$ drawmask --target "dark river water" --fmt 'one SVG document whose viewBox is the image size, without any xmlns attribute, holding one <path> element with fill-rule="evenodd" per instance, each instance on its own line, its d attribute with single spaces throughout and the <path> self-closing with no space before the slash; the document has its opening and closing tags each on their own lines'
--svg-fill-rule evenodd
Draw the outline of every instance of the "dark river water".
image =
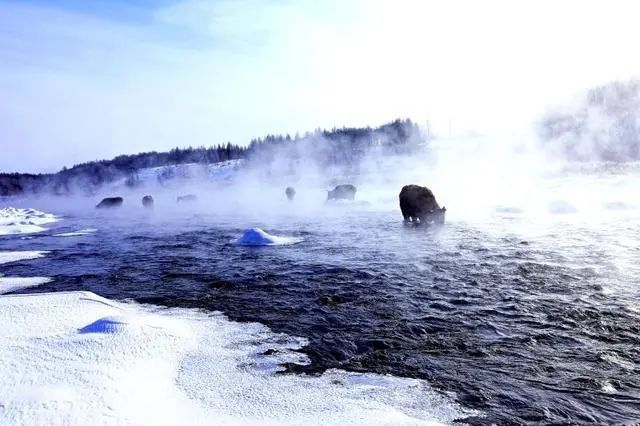
<svg viewBox="0 0 640 426">
<path fill-rule="evenodd" d="M 465 419 L 471 424 L 566 423 L 632 423 L 640 421 L 640 255 L 640 220 L 612 210 L 602 221 L 562 214 L 540 221 L 512 213 L 497 214 L 475 223 L 453 217 L 441 230 L 403 227 L 398 212 L 343 206 L 329 216 L 309 218 L 297 215 L 263 218 L 184 212 L 163 215 L 158 212 L 69 213 L 43 233 L 0 237 L 0 250 L 50 250 L 45 258 L 2 265 L 0 272 L 15 276 L 48 276 L 52 282 L 22 292 L 89 290 L 107 298 L 151 304 L 221 311 L 234 321 L 259 321 L 277 332 L 307 338 L 310 343 L 301 350 L 311 359 L 310 365 L 287 365 L 291 375 L 302 372 L 313 374 L 332 368 L 425 379 L 441 392 L 453 392 L 460 405 L 478 410 L 481 415 Z M 245 247 L 232 244 L 245 228 L 259 226 L 271 234 L 303 238 L 299 244 L 268 247 Z M 86 228 L 98 229 L 88 235 L 61 237 L 54 235 Z"/>
</svg>

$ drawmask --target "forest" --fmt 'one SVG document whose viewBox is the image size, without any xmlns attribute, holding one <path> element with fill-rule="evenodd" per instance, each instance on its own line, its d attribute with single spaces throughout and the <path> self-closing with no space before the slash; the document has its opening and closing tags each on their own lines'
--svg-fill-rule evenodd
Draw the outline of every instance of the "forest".
<svg viewBox="0 0 640 426">
<path fill-rule="evenodd" d="M 313 161 L 320 167 L 336 166 L 355 167 L 371 149 L 377 149 L 388 155 L 406 154 L 424 143 L 425 139 L 421 134 L 418 126 L 409 119 L 399 119 L 375 128 L 336 128 L 329 130 L 316 129 L 303 135 L 269 135 L 262 138 L 251 140 L 247 147 L 229 143 L 210 147 L 199 147 L 175 148 L 167 152 L 158 152 L 154 151 L 128 155 L 121 155 L 109 160 L 90 161 L 65 168 L 56 173 L 42 174 L 8 173 L 0 173 L 0 197 L 23 194 L 46 194 L 65 195 L 78 192 L 87 195 L 96 194 L 105 184 L 124 178 L 133 185 L 137 174 L 141 169 L 190 164 L 211 164 L 230 160 L 245 159 L 248 166 L 255 165 L 265 166 L 281 161 L 295 162 L 304 159 Z"/>
</svg>

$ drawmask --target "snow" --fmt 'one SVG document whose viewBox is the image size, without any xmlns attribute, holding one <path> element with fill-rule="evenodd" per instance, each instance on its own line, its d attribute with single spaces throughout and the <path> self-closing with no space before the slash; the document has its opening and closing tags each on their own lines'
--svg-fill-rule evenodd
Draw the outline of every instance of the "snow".
<svg viewBox="0 0 640 426">
<path fill-rule="evenodd" d="M 243 235 L 234 242 L 238 245 L 255 246 L 264 246 L 287 245 L 299 243 L 303 240 L 302 238 L 288 237 L 283 237 L 271 235 L 259 228 L 251 228 L 244 231 Z"/>
<path fill-rule="evenodd" d="M 0 272 L 0 294 L 11 292 L 41 285 L 49 282 L 52 280 L 47 277 L 5 277 Z M 31 260 L 44 257 L 49 252 L 45 251 L 0 251 L 0 265 L 2 264 L 25 260 Z"/>
<path fill-rule="evenodd" d="M 169 185 L 183 179 L 197 178 L 214 182 L 222 182 L 234 180 L 238 170 L 242 165 L 244 160 L 238 159 L 209 164 L 189 163 L 149 168 L 142 168 L 135 173 L 137 184 L 145 186 L 158 184 Z M 128 178 L 124 178 L 114 182 L 109 186 L 113 189 L 120 188 L 126 184 Z"/>
<path fill-rule="evenodd" d="M 601 388 L 603 392 L 607 393 L 612 394 L 617 392 L 616 388 L 608 381 L 605 381 L 602 386 Z"/>
<path fill-rule="evenodd" d="M 294 350 L 307 343 L 302 339 L 274 333 L 260 324 L 244 324 L 232 322 L 219 314 L 187 309 L 169 309 L 112 302 L 87 291 L 0 296 L 0 424 L 72 424 L 76 425 L 113 424 L 428 424 L 449 423 L 468 414 L 448 397 L 434 392 L 425 382 L 418 380 L 332 370 L 318 377 L 292 374 L 277 375 L 272 373 L 283 360 L 306 362 L 304 356 Z M 274 355 L 261 355 L 269 348 Z"/>
<path fill-rule="evenodd" d="M 40 232 L 46 229 L 39 225 L 55 222 L 59 219 L 54 215 L 34 209 L 26 209 L 20 208 L 8 207 L 0 209 L 0 235 L 5 235 L 31 233 Z"/>
<path fill-rule="evenodd" d="M 30 260 L 44 257 L 49 251 L 0 251 L 0 264 L 9 263 L 24 260 Z"/>
<path fill-rule="evenodd" d="M 89 228 L 85 229 L 82 229 L 77 231 L 69 232 L 64 233 L 54 234 L 54 236 L 61 237 L 65 237 L 82 236 L 91 234 L 97 232 L 97 229 Z"/>
<path fill-rule="evenodd" d="M 0 276 L 0 294 L 3 294 L 24 289 L 34 287 L 50 282 L 52 278 L 46 277 L 8 277 Z"/>
<path fill-rule="evenodd" d="M 126 316 L 120 315 L 116 315 L 114 316 L 109 316 L 101 318 L 84 327 L 79 330 L 80 333 L 119 333 L 131 328 L 137 326 L 135 319 L 131 319 Z"/>
</svg>

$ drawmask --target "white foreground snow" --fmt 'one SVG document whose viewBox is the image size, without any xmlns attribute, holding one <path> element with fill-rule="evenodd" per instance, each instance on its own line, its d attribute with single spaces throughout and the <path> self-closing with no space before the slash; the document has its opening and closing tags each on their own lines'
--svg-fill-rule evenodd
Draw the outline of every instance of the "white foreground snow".
<svg viewBox="0 0 640 426">
<path fill-rule="evenodd" d="M 420 424 L 447 423 L 466 414 L 449 399 L 433 392 L 425 382 L 371 374 L 357 374 L 332 370 L 319 377 L 292 375 L 274 375 L 273 371 L 282 360 L 304 362 L 303 356 L 291 350 L 304 344 L 303 340 L 277 334 L 258 324 L 232 323 L 220 315 L 185 309 L 164 309 L 115 303 L 88 292 L 0 296 L 0 425 L 31 424 L 149 424 Z M 267 356 L 259 355 L 268 349 L 274 349 L 277 355 Z"/>
<path fill-rule="evenodd" d="M 295 244 L 301 242 L 303 238 L 289 237 L 282 237 L 269 234 L 261 229 L 259 228 L 251 228 L 244 231 L 243 235 L 235 241 L 236 244 L 250 246 L 262 246 L 285 245 Z"/>
<path fill-rule="evenodd" d="M 31 233 L 40 232 L 46 230 L 41 225 L 58 221 L 59 219 L 54 215 L 34 209 L 26 209 L 20 208 L 8 207 L 0 209 L 0 235 L 5 235 Z"/>
</svg>

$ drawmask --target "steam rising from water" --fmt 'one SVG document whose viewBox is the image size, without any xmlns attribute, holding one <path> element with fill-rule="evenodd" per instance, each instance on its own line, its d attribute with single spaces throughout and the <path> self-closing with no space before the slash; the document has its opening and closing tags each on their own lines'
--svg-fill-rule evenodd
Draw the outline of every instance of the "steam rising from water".
<svg viewBox="0 0 640 426">
<path fill-rule="evenodd" d="M 403 185 L 410 184 L 424 185 L 432 189 L 440 205 L 447 206 L 447 220 L 477 223 L 496 216 L 515 215 L 530 217 L 532 223 L 543 223 L 549 220 L 586 220 L 600 222 L 622 215 L 635 214 L 637 206 L 633 193 L 640 181 L 638 164 L 589 163 L 577 166 L 552 156 L 540 149 L 535 137 L 522 133 L 509 135 L 441 139 L 431 140 L 419 146 L 409 154 L 394 154 L 372 149 L 352 168 L 322 169 L 313 152 L 302 152 L 296 168 L 292 169 L 290 164 L 260 158 L 223 165 L 214 173 L 202 172 L 203 166 L 194 164 L 181 166 L 188 178 L 159 183 L 155 175 L 163 170 L 140 172 L 142 178 L 139 187 L 129 188 L 122 182 L 117 182 L 94 197 L 47 198 L 12 200 L 13 205 L 37 206 L 49 211 L 70 213 L 91 210 L 103 196 L 123 196 L 126 201 L 120 213 L 96 211 L 96 215 L 129 214 L 145 214 L 154 219 L 199 212 L 229 214 L 247 218 L 247 227 L 255 226 L 256 222 L 269 223 L 269 217 L 323 217 L 340 216 L 343 208 L 397 214 L 399 220 L 398 194 Z M 357 186 L 356 202 L 345 205 L 327 204 L 326 191 L 341 183 L 351 183 Z M 148 193 L 155 198 L 155 207 L 151 210 L 143 210 L 140 199 Z M 176 202 L 177 197 L 186 194 L 197 194 L 197 202 L 186 204 Z M 296 188 L 295 200 L 289 202 L 283 192 L 288 185 Z"/>
</svg>

